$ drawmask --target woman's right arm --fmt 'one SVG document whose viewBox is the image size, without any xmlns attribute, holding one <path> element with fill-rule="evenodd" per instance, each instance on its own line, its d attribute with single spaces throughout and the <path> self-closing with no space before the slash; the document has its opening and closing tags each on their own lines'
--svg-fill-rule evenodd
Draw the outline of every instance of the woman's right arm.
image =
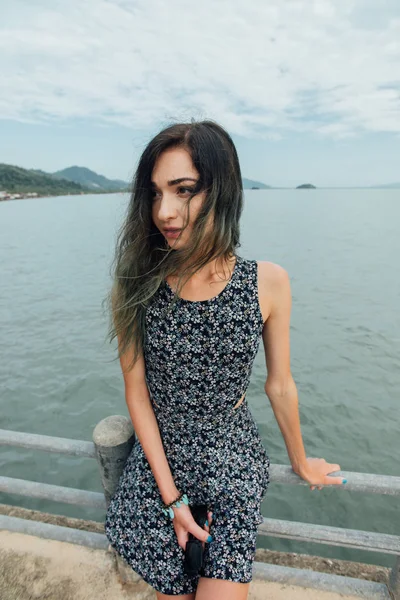
<svg viewBox="0 0 400 600">
<path fill-rule="evenodd" d="M 145 364 L 142 352 L 132 368 L 128 371 L 128 366 L 133 360 L 133 351 L 130 347 L 120 358 L 121 365 L 125 386 L 125 398 L 135 433 L 142 447 L 155 479 L 164 503 L 168 504 L 176 499 L 183 490 L 178 490 L 175 484 L 163 445 L 157 420 L 154 413 L 145 376 Z M 182 503 L 179 508 L 174 507 L 174 516 L 173 523 L 179 544 L 184 550 L 187 542 L 189 532 L 199 539 L 204 542 L 208 541 L 209 527 L 203 529 L 195 522 L 189 507 Z M 211 513 L 208 519 L 211 525 Z"/>
<path fill-rule="evenodd" d="M 175 484 L 165 453 L 157 421 L 152 406 L 150 396 L 145 377 L 145 365 L 142 352 L 130 372 L 127 368 L 133 357 L 133 350 L 129 349 L 120 359 L 125 385 L 125 398 L 132 423 L 137 437 L 143 449 L 165 504 L 172 502 L 180 493 Z"/>
</svg>

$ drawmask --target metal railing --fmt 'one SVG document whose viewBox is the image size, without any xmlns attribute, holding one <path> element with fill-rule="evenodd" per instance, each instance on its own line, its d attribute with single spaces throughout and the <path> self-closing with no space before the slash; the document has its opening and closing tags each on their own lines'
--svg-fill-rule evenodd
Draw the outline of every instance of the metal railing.
<svg viewBox="0 0 400 600">
<path fill-rule="evenodd" d="M 111 416 L 101 421 L 94 429 L 92 442 L 5 430 L 0 429 L 0 445 L 28 448 L 82 457 L 97 458 L 104 494 L 56 485 L 0 476 L 0 492 L 15 494 L 77 505 L 82 505 L 106 510 L 114 493 L 135 439 L 135 435 L 131 421 L 124 416 Z M 397 557 L 391 572 L 389 590 L 392 598 L 400 600 L 400 536 L 387 534 L 274 519 L 264 518 L 259 527 L 259 534 L 269 536 L 391 554 Z M 37 522 L 31 522 L 19 518 L 0 515 L 0 529 L 7 529 L 97 547 L 108 548 L 106 535 Z M 341 471 L 331 475 L 347 477 L 346 487 L 339 486 L 341 490 L 396 496 L 400 496 L 400 477 Z M 292 471 L 291 467 L 282 465 L 270 465 L 270 479 L 275 483 L 294 485 L 309 485 Z M 256 562 L 256 570 L 261 574 L 265 573 L 266 566 Z M 382 589 L 375 588 L 378 594 L 370 597 L 386 597 L 381 595 Z M 308 575 L 312 579 L 312 571 Z M 289 571 L 301 571 L 295 569 Z"/>
</svg>

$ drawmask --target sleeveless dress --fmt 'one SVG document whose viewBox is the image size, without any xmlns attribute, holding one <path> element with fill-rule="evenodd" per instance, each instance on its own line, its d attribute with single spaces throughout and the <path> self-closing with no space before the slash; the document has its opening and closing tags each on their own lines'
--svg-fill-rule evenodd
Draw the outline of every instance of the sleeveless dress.
<svg viewBox="0 0 400 600">
<path fill-rule="evenodd" d="M 184 550 L 179 546 L 172 520 L 162 512 L 162 498 L 141 444 L 136 439 L 106 513 L 105 532 L 110 543 L 138 574 L 158 592 L 171 595 L 187 594 L 195 591 L 200 576 L 246 583 L 251 581 L 258 525 L 262 522 L 260 506 L 267 492 L 270 462 L 245 397 L 237 409 L 232 409 L 247 390 L 254 360 L 259 347 L 263 326 L 258 297 L 257 261 L 236 256 L 236 263 L 230 280 L 221 293 L 209 300 L 192 301 L 179 298 L 171 312 L 166 316 L 165 311 L 174 294 L 166 280 L 161 285 L 146 309 L 146 331 L 144 353 L 147 383 L 167 459 L 177 488 L 187 493 L 189 504 L 206 503 L 212 512 L 210 531 L 214 541 L 205 544 L 203 568 L 197 576 L 189 576 L 184 571 Z"/>
</svg>

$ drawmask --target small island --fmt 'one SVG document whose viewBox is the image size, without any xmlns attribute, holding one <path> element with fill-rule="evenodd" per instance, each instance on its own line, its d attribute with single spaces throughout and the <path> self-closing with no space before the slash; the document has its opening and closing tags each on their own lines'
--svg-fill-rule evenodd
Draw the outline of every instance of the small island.
<svg viewBox="0 0 400 600">
<path fill-rule="evenodd" d="M 302 184 L 296 187 L 296 189 L 316 189 L 316 185 L 315 187 L 314 185 L 309 183 L 304 183 L 306 184 Z"/>
</svg>

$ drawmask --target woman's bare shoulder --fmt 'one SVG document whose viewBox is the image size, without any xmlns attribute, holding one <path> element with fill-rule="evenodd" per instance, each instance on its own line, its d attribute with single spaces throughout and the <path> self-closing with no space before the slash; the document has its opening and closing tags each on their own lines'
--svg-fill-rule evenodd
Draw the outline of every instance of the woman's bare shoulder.
<svg viewBox="0 0 400 600">
<path fill-rule="evenodd" d="M 283 267 L 275 263 L 268 261 L 257 261 L 258 269 L 258 290 L 260 307 L 265 324 L 273 309 L 273 307 L 290 297 L 290 286 L 288 273 Z"/>
<path fill-rule="evenodd" d="M 279 264 L 268 261 L 257 261 L 258 265 L 258 270 L 260 277 L 261 281 L 260 282 L 263 287 L 269 289 L 274 289 L 279 288 L 283 285 L 285 285 L 289 278 L 288 272 Z"/>
</svg>

